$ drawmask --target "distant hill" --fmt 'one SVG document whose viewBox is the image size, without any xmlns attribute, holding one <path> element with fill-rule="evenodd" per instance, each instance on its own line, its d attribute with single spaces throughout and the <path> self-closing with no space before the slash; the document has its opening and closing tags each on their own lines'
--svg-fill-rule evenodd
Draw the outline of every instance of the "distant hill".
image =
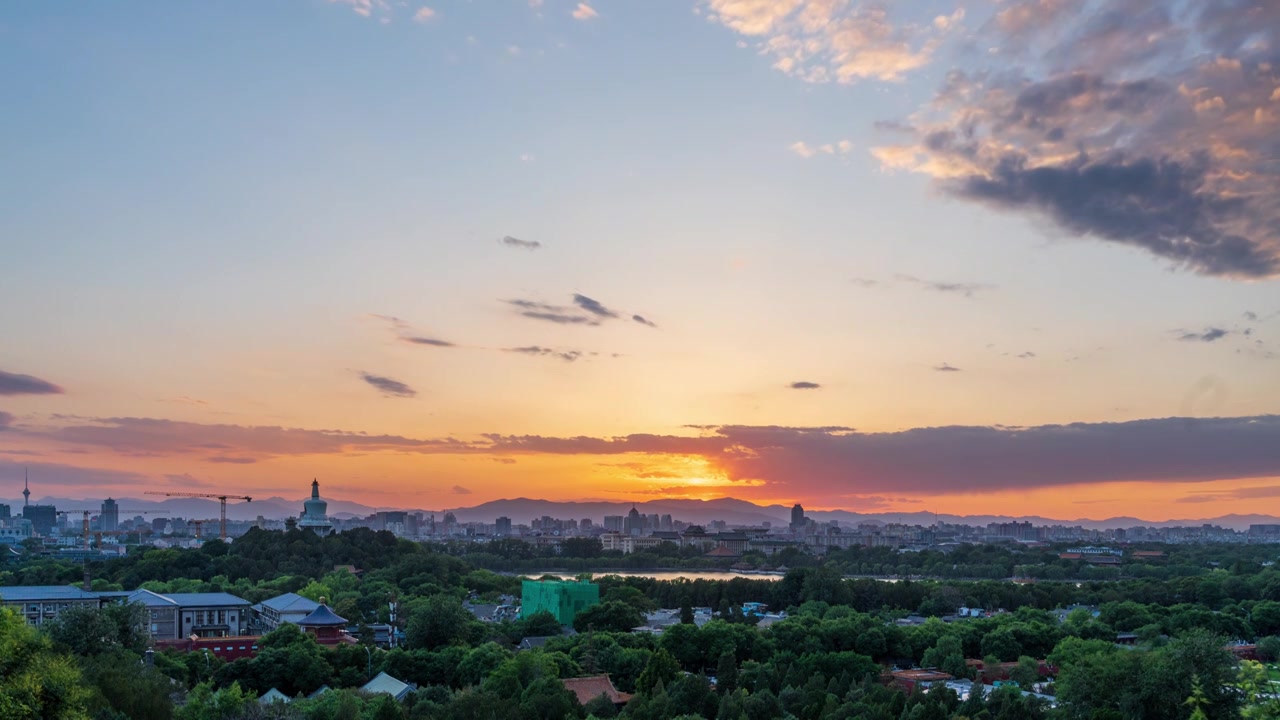
<svg viewBox="0 0 1280 720">
<path fill-rule="evenodd" d="M 490 501 L 475 506 L 450 509 L 460 522 L 492 522 L 498 516 L 510 517 L 514 523 L 525 524 L 544 515 L 560 519 L 590 519 L 597 524 L 607 515 L 626 515 L 634 504 L 630 502 L 584 501 L 565 502 L 523 498 Z M 698 500 L 674 498 L 636 502 L 633 506 L 643 514 L 671 514 L 674 519 L 703 525 L 718 519 L 733 525 L 784 525 L 789 522 L 790 507 L 779 505 L 760 505 L 732 498 Z M 1100 529 L 1140 526 L 1157 527 L 1213 525 L 1242 530 L 1253 524 L 1280 523 L 1276 516 L 1256 514 L 1154 521 L 1125 516 L 1102 519 L 1056 519 L 1039 516 L 962 515 L 938 514 L 935 518 L 942 522 L 982 526 L 994 522 L 1027 521 L 1037 525 L 1061 525 Z M 159 511 L 167 516 L 191 519 L 216 518 L 219 512 L 218 501 L 195 498 L 124 498 L 116 498 L 122 517 L 131 516 L 130 511 Z M 863 523 L 898 523 L 928 525 L 934 523 L 935 515 L 930 512 L 895 512 L 863 513 L 841 510 L 807 511 L 806 515 L 820 522 L 836 521 L 844 525 Z M 250 501 L 227 501 L 228 518 L 236 520 L 253 520 L 259 516 L 274 519 L 296 516 L 302 511 L 303 498 L 292 500 L 274 496 Z M 330 515 L 342 517 L 365 517 L 375 512 L 375 508 L 353 502 L 326 498 Z M 70 509 L 99 508 L 102 498 L 78 499 L 46 497 L 32 502 Z M 6 501 L 17 515 L 21 513 L 22 502 Z M 421 510 L 442 517 L 444 510 Z"/>
</svg>

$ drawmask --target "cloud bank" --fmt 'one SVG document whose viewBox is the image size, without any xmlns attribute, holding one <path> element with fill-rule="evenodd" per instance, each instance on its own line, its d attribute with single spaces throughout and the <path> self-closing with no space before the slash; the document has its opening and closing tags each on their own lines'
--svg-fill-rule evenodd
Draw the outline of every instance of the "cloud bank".
<svg viewBox="0 0 1280 720">
<path fill-rule="evenodd" d="M 44 380 L 28 375 L 11 373 L 0 370 L 0 395 L 7 396 L 29 394 L 64 394 L 63 388 Z"/>
<path fill-rule="evenodd" d="M 1173 0 L 1086 0 L 1077 4 L 1051 0 L 1011 0 L 986 25 L 975 44 L 991 48 L 986 66 L 953 70 L 933 100 L 906 124 L 912 142 L 872 149 L 883 167 L 929 174 L 952 196 L 997 209 L 1039 217 L 1060 232 L 1134 247 L 1196 273 L 1235 278 L 1259 278 L 1280 275 L 1280 123 L 1280 3 L 1247 3 L 1236 0 L 1206 0 L 1184 8 Z"/>
</svg>

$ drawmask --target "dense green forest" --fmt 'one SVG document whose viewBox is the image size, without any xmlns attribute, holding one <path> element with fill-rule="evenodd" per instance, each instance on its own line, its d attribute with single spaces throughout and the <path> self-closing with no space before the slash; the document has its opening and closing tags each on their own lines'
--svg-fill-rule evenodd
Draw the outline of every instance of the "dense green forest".
<svg viewBox="0 0 1280 720">
<path fill-rule="evenodd" d="M 0 718 L 492 718 L 612 717 L 620 711 L 603 700 L 582 707 L 559 679 L 603 672 L 634 698 L 619 712 L 628 718 L 863 718 L 893 720 L 980 718 L 1280 718 L 1266 665 L 1236 659 L 1228 644 L 1255 641 L 1264 662 L 1280 654 L 1280 573 L 1270 565 L 1275 549 L 1255 546 L 1170 547 L 1160 573 L 1079 582 L 930 579 L 892 582 L 844 577 L 849 563 L 1010 567 L 1026 563 L 1007 548 L 975 546 L 950 553 L 886 553 L 881 549 L 852 550 L 798 563 L 781 580 L 677 581 L 598 575 L 602 603 L 576 618 L 577 634 L 554 637 L 538 650 L 515 651 L 520 638 L 560 634 L 549 614 L 503 623 L 478 622 L 463 603 L 518 593 L 520 578 L 483 567 L 541 559 L 512 544 L 470 547 L 424 545 L 363 529 L 322 538 L 303 532 L 254 531 L 230 544 L 212 540 L 199 550 L 145 550 L 87 567 L 95 589 L 151 588 L 160 591 L 227 591 L 254 602 L 288 591 L 329 599 L 337 612 L 360 624 L 387 620 L 387 601 L 399 600 L 407 642 L 391 651 L 360 645 L 323 648 L 291 625 L 263 637 L 257 656 L 228 663 L 196 654 L 160 653 L 151 667 L 140 661 L 147 641 L 130 606 L 68 612 L 42 633 L 29 629 L 12 613 L 0 613 Z M 1051 702 L 1008 685 L 961 699 L 945 688 L 907 693 L 883 681 L 890 668 L 932 667 L 962 678 L 977 674 L 966 659 L 1010 663 L 1009 679 L 1053 697 Z M 0 585 L 77 583 L 86 567 L 33 557 L 0 570 Z M 659 636 L 630 632 L 650 609 L 712 607 L 719 617 L 703 625 L 679 623 Z M 380 670 L 419 687 L 402 703 L 352 692 Z M 336 691 L 284 705 L 262 706 L 254 698 L 271 688 L 303 697 L 326 684 Z M 740 609 L 744 602 L 762 602 L 789 615 L 766 628 Z M 991 617 L 942 622 L 960 606 L 1005 610 Z M 1135 634 L 1136 646 L 1117 646 L 1116 633 Z M 898 624 L 908 614 L 931 616 L 921 624 Z M 1060 618 L 1052 609 L 1093 605 Z"/>
</svg>

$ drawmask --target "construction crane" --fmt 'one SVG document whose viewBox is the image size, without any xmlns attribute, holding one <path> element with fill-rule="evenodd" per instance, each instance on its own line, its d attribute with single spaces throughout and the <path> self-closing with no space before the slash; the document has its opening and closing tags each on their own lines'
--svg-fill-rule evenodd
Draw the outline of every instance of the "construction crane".
<svg viewBox="0 0 1280 720">
<path fill-rule="evenodd" d="M 203 498 L 216 499 L 220 501 L 220 538 L 225 541 L 227 536 L 226 531 L 226 503 L 228 499 L 243 500 L 247 502 L 251 502 L 251 497 L 245 496 L 238 496 L 222 494 L 212 494 L 177 492 L 169 492 L 149 491 L 144 494 L 171 497 Z"/>
<path fill-rule="evenodd" d="M 90 513 L 101 513 L 100 509 L 91 510 L 85 509 L 77 509 L 75 510 L 59 510 L 57 514 L 67 514 L 82 513 L 83 517 L 82 524 L 82 543 L 85 550 L 89 550 L 90 524 Z M 127 510 L 122 512 L 137 514 L 153 514 L 160 511 L 141 511 Z"/>
</svg>

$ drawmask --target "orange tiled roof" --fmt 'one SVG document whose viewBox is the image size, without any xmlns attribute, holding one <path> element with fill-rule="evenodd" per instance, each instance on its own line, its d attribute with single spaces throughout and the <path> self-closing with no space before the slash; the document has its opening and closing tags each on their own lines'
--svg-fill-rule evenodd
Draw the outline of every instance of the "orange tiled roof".
<svg viewBox="0 0 1280 720">
<path fill-rule="evenodd" d="M 607 675 L 598 675 L 578 678 L 570 678 L 562 680 L 564 687 L 576 695 L 580 704 L 584 705 L 600 695 L 605 695 L 615 704 L 623 704 L 629 701 L 632 696 L 617 690 Z"/>
</svg>

